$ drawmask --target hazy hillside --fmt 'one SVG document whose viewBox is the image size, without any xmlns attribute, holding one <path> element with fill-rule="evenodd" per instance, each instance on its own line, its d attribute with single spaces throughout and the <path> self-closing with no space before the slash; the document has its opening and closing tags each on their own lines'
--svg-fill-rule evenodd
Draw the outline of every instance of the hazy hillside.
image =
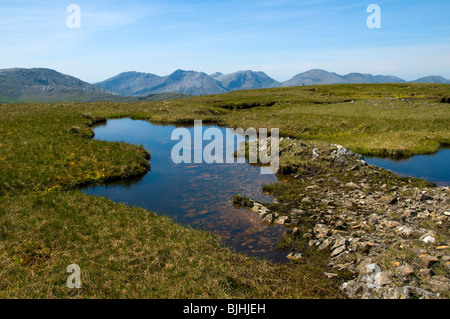
<svg viewBox="0 0 450 319">
<path fill-rule="evenodd" d="M 263 72 L 256 72 L 249 70 L 245 71 L 239 71 L 234 73 L 222 75 L 215 76 L 215 79 L 220 82 L 223 88 L 230 92 L 235 90 L 252 89 L 267 88 L 276 87 L 280 85 L 280 83 L 273 79 Z"/>
<path fill-rule="evenodd" d="M 283 83 L 282 86 L 296 86 L 307 85 L 328 84 L 338 84 L 347 83 L 347 81 L 341 76 L 335 73 L 330 72 L 323 70 L 318 69 L 314 69 L 303 73 L 298 74 L 291 79 Z"/>
<path fill-rule="evenodd" d="M 392 76 L 376 75 L 356 73 L 350 73 L 341 77 L 347 81 L 347 82 L 352 84 L 361 83 L 401 83 L 406 82 L 398 77 Z"/>
<path fill-rule="evenodd" d="M 178 70 L 167 76 L 160 76 L 148 73 L 132 72 L 126 72 L 96 84 L 99 86 L 124 96 L 145 96 L 150 94 L 165 93 L 178 93 L 192 95 L 203 95 L 224 93 L 223 88 L 213 78 L 202 72 Z"/>
<path fill-rule="evenodd" d="M 377 75 L 357 73 L 350 73 L 345 75 L 341 75 L 323 70 L 318 69 L 314 69 L 303 73 L 298 74 L 288 81 L 282 83 L 282 86 L 320 85 L 321 84 L 346 84 L 369 83 L 377 84 L 390 83 L 403 83 L 408 82 L 398 77 L 386 75 Z M 450 84 L 450 80 L 446 79 L 441 76 L 428 76 L 413 81 L 409 81 L 409 83 L 431 83 Z"/>
<path fill-rule="evenodd" d="M 225 75 L 219 72 L 209 75 L 202 72 L 178 70 L 167 76 L 160 76 L 148 73 L 132 72 L 125 72 L 97 84 L 99 86 L 124 96 L 144 96 L 150 94 L 168 92 L 192 95 L 207 95 L 224 93 L 239 90 L 276 87 L 281 84 L 263 72 L 245 71 L 241 71 Z"/>
<path fill-rule="evenodd" d="M 68 75 L 66 75 L 50 69 L 39 68 L 29 69 L 16 68 L 0 70 L 0 102 L 4 103 L 15 102 L 42 102 L 65 101 L 80 101 L 84 102 L 115 99 L 116 94 Z"/>
<path fill-rule="evenodd" d="M 215 72 L 215 73 L 208 75 L 213 78 L 217 78 L 219 76 L 223 75 L 223 73 L 219 72 Z"/>
<path fill-rule="evenodd" d="M 103 88 L 83 81 L 74 77 L 60 73 L 54 70 L 38 68 L 34 69 L 25 69 L 17 68 L 0 70 L 0 103 L 43 102 L 41 103 L 64 102 L 89 102 L 100 101 L 123 102 L 157 101 L 178 99 L 188 97 L 188 95 L 177 93 L 147 94 L 141 97 L 120 96 Z"/>
<path fill-rule="evenodd" d="M 446 84 L 450 84 L 450 80 L 448 79 L 446 79 L 441 76 L 427 76 L 429 77 L 424 77 L 416 80 L 412 82 L 421 83 L 435 83 Z"/>
<path fill-rule="evenodd" d="M 163 82 L 165 78 L 154 74 L 149 73 L 135 72 L 125 72 L 120 74 L 101 82 L 95 84 L 98 86 L 124 96 L 136 96 L 136 92 L 144 92 L 140 95 L 146 95 L 146 91 L 150 93 L 152 88 L 158 85 Z"/>
<path fill-rule="evenodd" d="M 221 87 L 219 83 L 206 74 L 202 72 L 178 70 L 167 77 L 159 84 L 154 87 L 149 91 L 137 91 L 135 95 L 139 95 L 153 93 L 164 93 L 166 92 L 179 93 L 191 95 L 205 95 L 225 93 L 226 91 Z"/>
</svg>

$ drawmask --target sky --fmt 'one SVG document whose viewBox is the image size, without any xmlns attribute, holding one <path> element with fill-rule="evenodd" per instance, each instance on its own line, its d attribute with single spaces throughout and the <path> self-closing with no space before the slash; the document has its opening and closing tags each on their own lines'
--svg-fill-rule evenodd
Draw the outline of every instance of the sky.
<svg viewBox="0 0 450 319">
<path fill-rule="evenodd" d="M 317 68 L 341 74 L 356 72 L 399 76 L 407 81 L 430 75 L 440 75 L 450 79 L 450 0 L 354 0 L 262 0 L 258 1 L 248 0 L 167 0 L 161 1 L 145 0 L 67 0 L 0 0 L 0 69 L 19 67 L 29 68 L 38 67 L 50 68 L 74 76 L 91 83 L 99 82 L 125 71 L 135 71 L 167 75 L 178 69 L 200 71 L 210 74 L 215 72 L 230 73 L 241 70 L 263 71 L 278 81 L 285 81 L 302 72 Z M 366 10 L 370 4 L 377 4 L 381 10 L 381 28 L 368 28 L 367 21 L 371 13 Z M 80 28 L 69 28 L 67 21 L 73 12 L 66 12 L 71 3 L 80 7 Z"/>
</svg>

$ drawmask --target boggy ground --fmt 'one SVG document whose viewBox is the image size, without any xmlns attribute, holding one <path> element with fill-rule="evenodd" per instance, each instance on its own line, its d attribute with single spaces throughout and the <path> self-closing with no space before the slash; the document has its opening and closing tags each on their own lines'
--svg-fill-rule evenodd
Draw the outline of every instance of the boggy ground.
<svg viewBox="0 0 450 319">
<path fill-rule="evenodd" d="M 293 174 L 289 182 L 265 187 L 280 201 L 275 210 L 294 219 L 296 213 L 300 222 L 309 221 L 297 237 L 308 244 L 295 244 L 295 253 L 302 249 L 302 261 L 286 265 L 279 265 L 238 254 L 220 245 L 220 241 L 210 234 L 182 226 L 148 211 L 115 203 L 102 198 L 84 195 L 78 190 L 80 186 L 143 175 L 149 170 L 149 154 L 139 146 L 93 140 L 92 125 L 108 118 L 128 117 L 165 123 L 192 124 L 194 118 L 230 127 L 279 127 L 281 134 L 317 144 L 319 161 L 332 154 L 326 143 L 337 143 L 364 154 L 409 155 L 436 151 L 441 145 L 450 144 L 450 107 L 442 101 L 449 91 L 449 85 L 402 84 L 398 85 L 351 85 L 285 88 L 236 92 L 228 94 L 154 103 L 73 103 L 0 105 L 0 297 L 5 298 L 337 298 L 345 296 L 340 288 L 345 281 L 358 297 L 361 289 L 351 282 L 358 273 L 350 266 L 339 269 L 328 266 L 329 251 L 336 243 L 332 236 L 346 236 L 345 245 L 334 247 L 350 252 L 335 256 L 359 256 L 348 249 L 355 243 L 356 221 L 380 228 L 384 219 L 404 224 L 429 230 L 436 243 L 422 244 L 421 235 L 416 241 L 432 258 L 423 272 L 414 272 L 408 286 L 426 289 L 419 276 L 431 274 L 427 284 L 443 283 L 446 250 L 436 245 L 446 244 L 445 222 L 436 206 L 438 189 L 426 188 L 428 193 L 415 196 L 415 186 L 422 190 L 428 186 L 422 182 L 400 179 L 392 174 L 359 165 L 351 170 L 326 161 L 297 166 L 301 144 L 284 153 L 282 174 Z M 67 266 L 76 263 L 82 268 L 82 289 L 67 289 Z M 406 256 L 395 259 L 403 266 L 414 264 L 421 255 L 414 246 L 409 250 L 394 250 Z M 374 244 L 387 237 L 366 240 L 375 243 L 366 247 L 375 254 L 379 248 Z M 335 243 L 322 250 L 313 247 L 325 246 L 326 237 Z M 368 223 L 374 213 L 381 218 L 379 223 Z M 381 202 L 383 196 L 396 197 L 397 201 Z M 317 224 L 325 225 L 326 230 L 313 232 Z M 347 190 L 342 197 L 331 195 L 341 189 Z M 397 237 L 395 226 L 385 234 Z M 409 215 L 401 208 L 409 203 L 411 207 Z M 445 203 L 444 193 L 439 193 L 439 203 Z M 378 259 L 381 270 L 386 270 L 383 259 Z M 304 153 L 305 159 L 311 156 L 309 151 Z M 335 265 L 348 263 L 338 260 Z M 287 235 L 285 245 L 291 244 Z"/>
<path fill-rule="evenodd" d="M 367 164 L 361 156 L 339 145 L 307 142 L 286 138 L 280 143 L 282 182 L 266 186 L 263 190 L 276 196 L 278 203 L 266 205 L 237 195 L 234 199 L 235 204 L 244 206 L 260 215 L 262 222 L 268 225 L 277 224 L 285 225 L 287 229 L 283 236 L 284 246 L 293 249 L 287 258 L 300 265 L 311 251 L 327 251 L 329 269 L 324 274 L 331 279 L 340 282 L 342 292 L 351 298 L 448 298 L 450 294 L 450 238 L 449 234 L 450 202 L 450 189 L 446 187 L 435 188 L 428 182 L 412 178 L 402 178 L 388 171 Z"/>
</svg>

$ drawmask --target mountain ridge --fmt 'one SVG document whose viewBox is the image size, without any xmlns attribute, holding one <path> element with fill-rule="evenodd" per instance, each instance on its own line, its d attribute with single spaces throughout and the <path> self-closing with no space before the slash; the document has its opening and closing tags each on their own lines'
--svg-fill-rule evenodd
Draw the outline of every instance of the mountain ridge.
<svg viewBox="0 0 450 319">
<path fill-rule="evenodd" d="M 55 102 L 63 100 L 85 102 L 114 99 L 118 95 L 115 93 L 89 83 L 83 81 L 70 75 L 64 74 L 51 69 L 41 68 L 33 68 L 29 69 L 21 68 L 12 68 L 10 69 L 4 69 L 0 70 L 0 102 L 14 103 L 23 102 Z"/>
<path fill-rule="evenodd" d="M 173 73 L 169 75 L 159 77 L 160 81 L 159 84 L 149 82 L 148 89 L 143 91 L 135 90 L 132 93 L 133 96 L 140 96 L 143 94 L 167 92 L 173 92 L 194 95 L 205 95 L 231 92 L 240 90 L 295 86 L 308 85 L 337 84 L 380 83 L 437 83 L 450 84 L 450 80 L 444 78 L 440 76 L 433 76 L 425 77 L 412 81 L 406 81 L 398 77 L 390 75 L 376 75 L 355 72 L 342 75 L 324 70 L 320 69 L 313 69 L 296 75 L 292 78 L 284 82 L 280 82 L 272 78 L 265 73 L 261 71 L 244 70 L 226 74 L 218 72 L 208 75 L 202 72 L 177 70 Z M 173 81 L 174 74 L 178 72 L 192 73 L 190 78 L 193 82 L 186 86 L 186 79 L 183 80 L 185 84 Z M 124 92 L 110 85 L 115 76 L 102 82 L 96 84 L 119 94 Z M 210 87 L 202 87 L 201 82 L 194 83 L 195 78 L 192 74 L 202 74 L 203 79 L 207 77 L 216 82 L 209 81 Z M 165 84 L 169 78 L 172 78 L 170 85 Z M 137 74 L 149 74 L 147 73 L 141 73 L 137 72 Z M 125 72 L 118 75 L 127 74 Z"/>
<path fill-rule="evenodd" d="M 145 100 L 157 101 L 163 99 L 171 99 L 185 97 L 185 95 L 179 94 L 151 94 L 136 98 L 125 97 L 101 87 L 89 83 L 69 75 L 61 73 L 51 69 L 43 68 L 33 68 L 29 69 L 21 68 L 0 69 L 0 103 L 26 103 L 31 102 L 36 103 L 40 102 L 44 103 L 63 102 L 92 102 L 101 101 L 124 102 L 137 102 Z"/>
<path fill-rule="evenodd" d="M 130 102 L 180 98 L 195 95 L 205 95 L 218 94 L 242 90 L 307 85 L 373 83 L 435 83 L 450 84 L 450 80 L 437 75 L 423 77 L 413 81 L 406 81 L 395 76 L 365 74 L 356 72 L 343 75 L 319 69 L 313 69 L 296 75 L 288 81 L 279 82 L 272 78 L 262 71 L 245 70 L 227 74 L 217 72 L 210 75 L 203 72 L 187 71 L 179 69 L 168 75 L 164 76 L 148 73 L 133 71 L 124 72 L 98 83 L 91 84 L 69 75 L 45 68 L 12 68 L 0 70 L 0 103 L 41 102 L 56 102 L 65 101 L 84 102 L 105 101 Z"/>
</svg>

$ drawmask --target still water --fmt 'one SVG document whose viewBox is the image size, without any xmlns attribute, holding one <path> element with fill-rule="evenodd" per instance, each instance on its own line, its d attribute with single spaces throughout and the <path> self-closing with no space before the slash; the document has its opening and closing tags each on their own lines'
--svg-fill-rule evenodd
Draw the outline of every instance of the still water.
<svg viewBox="0 0 450 319">
<path fill-rule="evenodd" d="M 445 148 L 432 155 L 418 155 L 408 159 L 400 160 L 377 158 L 364 158 L 368 163 L 374 165 L 393 171 L 393 172 L 402 176 L 410 176 L 424 179 L 434 183 L 438 186 L 450 186 L 450 149 Z"/>
<path fill-rule="evenodd" d="M 179 141 L 170 139 L 175 126 L 154 125 L 148 122 L 128 119 L 118 120 L 108 120 L 107 124 L 95 128 L 95 139 L 113 142 L 121 141 L 144 146 L 151 154 L 151 171 L 141 178 L 120 183 L 89 187 L 83 190 L 86 194 L 103 196 L 115 201 L 147 209 L 161 215 L 165 215 L 177 222 L 214 233 L 227 245 L 248 255 L 283 262 L 288 252 L 275 250 L 284 230 L 284 226 L 265 226 L 258 215 L 243 208 L 235 208 L 232 203 L 233 196 L 238 193 L 256 200 L 268 203 L 273 202 L 273 196 L 262 194 L 262 185 L 277 182 L 276 175 L 260 175 L 260 168 L 247 163 L 221 164 L 175 164 L 171 158 L 171 150 Z M 221 130 L 224 137 L 232 132 L 228 129 L 215 127 Z M 234 135 L 237 141 L 235 145 L 244 140 L 242 136 Z M 187 128 L 194 137 L 194 128 Z M 203 147 L 210 141 L 203 141 Z M 203 130 L 211 128 L 203 125 Z"/>
</svg>

